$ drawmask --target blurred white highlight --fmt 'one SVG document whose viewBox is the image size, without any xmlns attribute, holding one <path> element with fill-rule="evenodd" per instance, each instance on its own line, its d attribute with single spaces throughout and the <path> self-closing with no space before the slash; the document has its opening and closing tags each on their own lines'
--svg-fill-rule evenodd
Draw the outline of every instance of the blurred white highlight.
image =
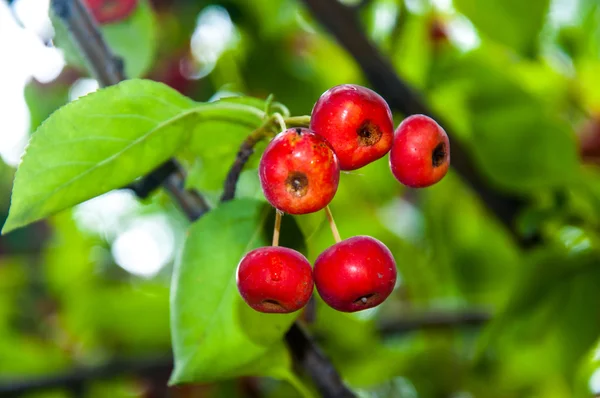
<svg viewBox="0 0 600 398">
<path fill-rule="evenodd" d="M 408 201 L 401 198 L 396 198 L 386 205 L 378 209 L 377 215 L 381 223 L 385 225 L 388 229 L 401 238 L 414 243 L 419 241 L 423 237 L 424 219 L 418 208 Z"/>
<path fill-rule="evenodd" d="M 590 378 L 588 385 L 590 390 L 593 394 L 600 394 L 600 367 L 594 371 L 594 372 Z"/>
<path fill-rule="evenodd" d="M 199 15 L 197 19 L 197 23 L 191 39 L 191 52 L 198 64 L 198 68 L 193 76 L 189 76 L 197 79 L 208 75 L 214 68 L 220 56 L 224 52 L 235 42 L 237 38 L 235 28 L 228 13 L 223 7 L 217 6 L 207 6 Z"/>
<path fill-rule="evenodd" d="M 12 4 L 13 12 L 5 2 L 0 2 L 0 59 L 2 59 L 0 74 L 0 138 L 0 155 L 6 164 L 16 166 L 27 142 L 30 125 L 30 116 L 23 92 L 25 86 L 29 81 L 33 77 L 43 83 L 51 81 L 59 75 L 64 65 L 64 59 L 61 52 L 54 48 L 45 46 L 40 36 L 47 38 L 53 34 L 48 15 L 49 0 L 18 0 Z M 13 17 L 17 16 L 25 28 L 21 27 Z"/>
<path fill-rule="evenodd" d="M 94 233 L 101 236 L 108 241 L 112 241 L 126 226 L 129 221 L 141 207 L 133 193 L 123 190 L 119 190 L 110 192 L 87 201 L 77 206 L 74 211 L 74 218 L 79 228 L 86 231 Z"/>
<path fill-rule="evenodd" d="M 69 93 L 69 97 L 70 101 L 75 100 L 90 93 L 95 92 L 99 88 L 99 84 L 95 79 L 87 78 L 79 78 L 71 87 Z"/>
<path fill-rule="evenodd" d="M 74 212 L 75 221 L 81 229 L 99 235 L 112 244 L 112 254 L 116 263 L 127 271 L 135 275 L 149 278 L 154 276 L 173 259 L 176 243 L 175 232 L 166 215 L 160 213 L 140 214 L 142 208 L 132 192 L 120 190 L 110 192 L 90 200 L 77 206 Z"/>
<path fill-rule="evenodd" d="M 112 246 L 112 254 L 117 264 L 132 274 L 143 277 L 151 277 L 155 275 L 167 264 L 172 260 L 175 248 L 175 241 L 174 232 L 166 216 L 160 214 L 156 214 L 138 218 L 125 230 L 118 235 Z"/>
<path fill-rule="evenodd" d="M 470 21 L 466 18 L 462 16 L 456 16 L 449 21 L 448 25 L 450 38 L 457 47 L 464 52 L 466 52 L 476 48 L 480 45 L 480 40 L 476 30 Z"/>
<path fill-rule="evenodd" d="M 393 30 L 397 20 L 399 11 L 397 3 L 383 2 L 375 5 L 373 35 L 374 40 L 381 40 L 388 36 Z"/>
</svg>

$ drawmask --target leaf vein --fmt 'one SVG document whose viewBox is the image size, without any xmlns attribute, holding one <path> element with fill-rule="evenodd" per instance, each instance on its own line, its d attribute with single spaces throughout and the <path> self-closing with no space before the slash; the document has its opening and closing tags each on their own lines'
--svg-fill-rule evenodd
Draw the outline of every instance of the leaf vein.
<svg viewBox="0 0 600 398">
<path fill-rule="evenodd" d="M 58 186 L 47 194 L 42 197 L 41 201 L 44 201 L 53 195 L 58 191 L 72 184 L 90 173 L 120 157 L 126 152 L 136 145 L 144 141 L 145 140 L 157 131 L 170 124 L 182 119 L 198 110 L 193 109 L 182 113 L 172 118 L 168 119 L 151 129 L 146 133 L 134 140 L 128 145 L 119 151 L 99 162 L 95 163 L 96 167 L 91 167 L 62 184 Z"/>
<path fill-rule="evenodd" d="M 121 119 L 137 119 L 151 122 L 157 124 L 161 122 L 160 120 L 153 119 L 149 117 L 143 115 L 126 113 L 120 114 L 104 114 L 96 113 L 94 114 L 86 114 L 85 116 L 90 118 L 94 118 Z"/>
<path fill-rule="evenodd" d="M 61 168 L 67 166 L 83 166 L 92 165 L 96 164 L 96 162 L 84 161 L 67 161 L 69 162 L 64 162 L 50 166 L 51 167 L 44 168 L 37 172 L 31 175 L 30 178 L 37 177 L 37 176 L 45 173 L 55 169 Z"/>
</svg>

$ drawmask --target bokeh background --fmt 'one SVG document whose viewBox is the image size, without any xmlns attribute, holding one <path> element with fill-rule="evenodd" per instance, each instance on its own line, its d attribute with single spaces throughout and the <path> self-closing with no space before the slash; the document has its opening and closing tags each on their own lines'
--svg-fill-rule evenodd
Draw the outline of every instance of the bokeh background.
<svg viewBox="0 0 600 398">
<path fill-rule="evenodd" d="M 332 207 L 342 236 L 369 234 L 387 243 L 398 261 L 399 283 L 391 298 L 379 308 L 354 314 L 337 313 L 318 303 L 309 328 L 349 385 L 364 397 L 533 398 L 591 397 L 600 392 L 600 174 L 596 166 L 600 159 L 600 3 L 596 0 L 370 0 L 340 2 L 358 17 L 360 31 L 343 22 L 344 15 L 316 15 L 300 0 L 139 0 L 137 9 L 126 20 L 101 27 L 112 48 L 125 59 L 127 76 L 157 79 L 200 102 L 240 94 L 265 98 L 271 93 L 295 115 L 308 115 L 320 94 L 336 84 L 353 83 L 373 87 L 361 66 L 370 62 L 346 51 L 319 21 L 326 19 L 346 26 L 347 41 L 365 34 L 386 58 L 398 76 L 439 116 L 439 121 L 451 134 L 454 164 L 463 165 L 434 187 L 418 191 L 404 189 L 391 175 L 385 158 L 353 173 L 344 173 Z M 142 202 L 126 189 L 109 193 L 41 222 L 0 237 L 0 397 L 20 385 L 26 397 L 296 397 L 298 392 L 282 381 L 250 378 L 166 389 L 171 363 L 169 325 L 169 279 L 188 224 L 174 203 L 161 191 Z M 63 26 L 49 14 L 49 0 L 0 0 L 0 219 L 7 216 L 13 174 L 30 135 L 58 107 L 98 88 L 98 83 L 88 75 Z M 224 135 L 207 135 L 203 148 L 192 148 L 185 158 L 189 186 L 199 189 L 213 204 L 218 200 L 225 175 L 244 136 L 234 131 Z M 333 241 L 321 214 L 297 218 L 308 258 L 312 260 Z M 238 196 L 260 197 L 255 157 L 242 176 Z M 393 105 L 396 125 L 406 115 Z"/>
</svg>

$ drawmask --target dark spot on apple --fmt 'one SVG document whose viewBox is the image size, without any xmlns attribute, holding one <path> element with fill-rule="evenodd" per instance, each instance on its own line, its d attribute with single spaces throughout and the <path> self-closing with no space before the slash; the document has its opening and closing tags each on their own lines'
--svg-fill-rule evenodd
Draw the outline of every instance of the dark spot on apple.
<svg viewBox="0 0 600 398">
<path fill-rule="evenodd" d="M 288 192 L 294 196 L 298 197 L 302 197 L 307 194 L 308 188 L 308 177 L 304 173 L 298 172 L 290 172 L 287 177 L 285 183 Z"/>
<path fill-rule="evenodd" d="M 432 164 L 433 168 L 441 166 L 445 161 L 446 155 L 446 147 L 445 143 L 442 142 L 437 145 L 434 149 L 432 153 Z"/>
<path fill-rule="evenodd" d="M 376 124 L 372 122 L 368 119 L 367 119 L 357 128 L 358 142 L 360 146 L 372 146 L 379 142 L 382 136 L 382 132 Z"/>
<path fill-rule="evenodd" d="M 285 307 L 275 300 L 271 299 L 266 299 L 261 302 L 261 304 L 264 308 L 270 310 L 271 312 L 286 311 Z"/>
<path fill-rule="evenodd" d="M 359 305 L 365 305 L 371 301 L 377 295 L 373 293 L 363 296 L 359 297 L 358 299 L 354 300 L 354 304 Z"/>
<path fill-rule="evenodd" d="M 295 130 L 298 135 L 302 135 L 302 129 L 300 128 L 296 128 Z"/>
</svg>

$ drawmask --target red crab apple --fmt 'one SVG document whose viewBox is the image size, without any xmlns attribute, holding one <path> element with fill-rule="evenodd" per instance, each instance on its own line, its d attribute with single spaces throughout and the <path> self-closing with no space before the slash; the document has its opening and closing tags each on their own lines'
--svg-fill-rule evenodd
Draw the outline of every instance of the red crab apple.
<svg viewBox="0 0 600 398">
<path fill-rule="evenodd" d="M 308 261 L 300 252 L 284 247 L 270 246 L 256 249 L 251 251 L 244 256 L 240 262 L 237 269 L 236 280 L 239 292 L 247 304 L 257 311 L 267 313 L 288 313 L 296 311 L 305 306 L 313 292 L 313 286 L 312 269 Z"/>
<path fill-rule="evenodd" d="M 424 115 L 413 115 L 403 120 L 395 132 L 394 139 L 389 159 L 390 167 L 393 174 L 398 181 L 407 186 L 415 188 L 420 188 L 430 186 L 441 180 L 447 172 L 450 164 L 450 146 L 448 136 L 442 127 L 433 119 Z"/>
<path fill-rule="evenodd" d="M 582 158 L 585 163 L 600 163 L 600 113 L 598 115 L 585 122 L 580 130 L 579 139 L 579 151 Z"/>
<path fill-rule="evenodd" d="M 362 167 L 384 156 L 391 148 L 394 128 L 391 111 L 388 105 L 380 95 L 369 89 L 358 85 L 344 84 L 330 89 L 321 95 L 312 110 L 310 128 L 329 142 L 338 157 L 342 170 L 354 170 Z"/>
<path fill-rule="evenodd" d="M 389 249 L 381 242 L 374 238 L 367 236 L 355 236 L 335 244 L 324 251 L 316 260 L 313 273 L 316 288 L 323 300 L 334 309 L 345 312 L 354 312 L 374 307 L 383 302 L 391 293 L 394 287 L 397 276 L 396 263 Z"/>
<path fill-rule="evenodd" d="M 273 206 L 283 212 L 291 214 L 304 214 L 318 211 L 329 204 L 337 191 L 339 180 L 340 170 L 337 158 L 327 142 L 321 137 L 306 128 L 293 128 L 280 133 L 269 143 L 262 156 L 259 166 L 259 175 L 262 188 L 266 198 Z"/>
<path fill-rule="evenodd" d="M 89 10 L 96 21 L 102 25 L 117 22 L 125 19 L 131 15 L 137 6 L 138 0 L 84 0 Z"/>
</svg>

